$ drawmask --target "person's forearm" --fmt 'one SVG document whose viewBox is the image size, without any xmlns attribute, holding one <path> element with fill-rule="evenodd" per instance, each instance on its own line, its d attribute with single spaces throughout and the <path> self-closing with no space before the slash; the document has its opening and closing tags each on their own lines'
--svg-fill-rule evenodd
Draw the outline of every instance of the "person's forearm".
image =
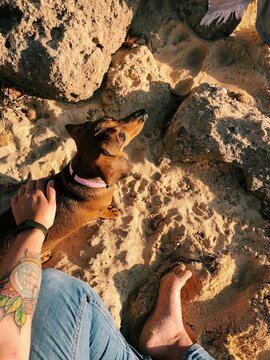
<svg viewBox="0 0 270 360">
<path fill-rule="evenodd" d="M 36 303 L 40 287 L 41 277 L 41 271 L 40 254 L 44 238 L 44 234 L 39 229 L 29 229 L 18 234 L 14 243 L 9 249 L 8 252 L 0 265 L 0 310 L 2 318 L 0 321 L 0 360 L 8 358 L 23 359 L 28 359 L 30 346 L 32 317 Z M 15 341 L 7 346 L 5 345 L 12 334 Z"/>
<path fill-rule="evenodd" d="M 22 232 L 17 235 L 16 239 L 10 248 L 9 248 L 7 253 L 3 260 L 0 264 L 0 279 L 1 279 L 12 270 L 16 263 L 20 258 L 25 257 L 25 251 L 27 250 L 34 255 L 40 254 L 42 246 L 44 239 L 44 234 L 38 229 L 30 229 Z"/>
</svg>

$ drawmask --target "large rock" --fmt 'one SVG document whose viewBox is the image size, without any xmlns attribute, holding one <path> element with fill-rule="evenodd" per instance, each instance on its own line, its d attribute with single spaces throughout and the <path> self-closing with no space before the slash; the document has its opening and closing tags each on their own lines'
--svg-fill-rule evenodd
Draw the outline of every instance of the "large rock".
<svg viewBox="0 0 270 360">
<path fill-rule="evenodd" d="M 11 81 L 20 88 L 27 90 L 42 97 L 62 99 L 69 101 L 77 101 L 89 98 L 100 85 L 111 61 L 111 56 L 122 44 L 139 0 L 59 0 L 55 1 L 25 0 L 0 0 L 0 77 Z"/>
<path fill-rule="evenodd" d="M 236 18 L 233 14 L 229 17 L 225 24 L 221 24 L 215 19 L 209 26 L 201 25 L 201 21 L 208 12 L 208 0 L 145 0 L 140 2 L 136 15 L 132 23 L 132 28 L 136 34 L 136 32 L 144 32 L 147 36 L 152 38 L 156 36 L 157 31 L 163 21 L 169 22 L 171 20 L 181 20 L 187 24 L 196 34 L 205 39 L 210 40 L 215 40 L 221 38 L 228 37 L 235 29 L 241 20 Z"/>
<path fill-rule="evenodd" d="M 235 29 L 239 23 L 240 23 L 241 19 L 236 19 L 234 15 L 230 16 L 230 18 L 223 24 L 219 24 L 216 19 L 210 26 L 201 25 L 200 23 L 202 19 L 206 14 L 208 9 L 208 0 L 182 0 L 173 2 L 174 9 L 178 14 L 180 19 L 187 23 L 196 34 L 205 39 L 210 40 L 215 40 L 229 36 Z"/>
<path fill-rule="evenodd" d="M 183 102 L 176 113 L 168 129 L 165 139 L 165 155 L 175 161 L 191 162 L 204 160 L 213 161 L 220 161 L 232 164 L 241 169 L 246 179 L 247 188 L 262 200 L 262 213 L 270 219 L 270 118 L 264 115 L 255 107 L 242 103 L 236 99 L 238 95 L 223 88 L 203 84 Z"/>
</svg>

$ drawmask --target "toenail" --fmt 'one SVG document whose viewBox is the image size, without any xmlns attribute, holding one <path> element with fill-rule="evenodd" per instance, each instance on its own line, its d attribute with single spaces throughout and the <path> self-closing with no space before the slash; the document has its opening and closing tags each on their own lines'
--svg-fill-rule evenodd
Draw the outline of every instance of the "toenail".
<svg viewBox="0 0 270 360">
<path fill-rule="evenodd" d="M 174 266 L 174 272 L 175 274 L 179 274 L 180 272 L 185 270 L 185 265 L 183 263 L 179 263 L 175 268 Z"/>
<path fill-rule="evenodd" d="M 174 269 L 174 274 L 178 275 L 182 270 L 178 268 Z"/>
</svg>

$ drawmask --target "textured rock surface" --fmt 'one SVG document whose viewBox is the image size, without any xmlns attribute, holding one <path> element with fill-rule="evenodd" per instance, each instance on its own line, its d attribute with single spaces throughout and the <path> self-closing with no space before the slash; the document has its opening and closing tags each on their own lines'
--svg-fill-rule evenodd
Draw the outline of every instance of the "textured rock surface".
<svg viewBox="0 0 270 360">
<path fill-rule="evenodd" d="M 256 194 L 262 201 L 262 210 L 265 216 L 270 217 L 270 119 L 258 111 L 257 107 L 249 106 L 236 100 L 236 94 L 229 92 L 225 89 L 212 86 L 204 83 L 182 103 L 174 117 L 165 138 L 165 154 L 174 161 L 200 161 L 204 160 L 215 161 L 221 161 L 235 165 L 241 169 L 246 179 L 248 189 Z"/>
<path fill-rule="evenodd" d="M 208 6 L 208 0 L 185 0 L 181 1 L 175 1 L 173 6 L 178 14 L 180 19 L 187 23 L 196 34 L 203 38 L 207 40 L 214 40 L 229 36 L 234 30 L 240 22 L 242 20 L 238 20 L 232 15 L 225 24 L 219 24 L 215 21 L 209 26 L 204 26 L 200 25 L 201 20 L 207 12 Z"/>
<path fill-rule="evenodd" d="M 108 69 L 111 59 L 111 55 L 121 46 L 139 0 L 103 0 L 99 1 L 89 0 L 48 1 L 30 0 L 14 0 L 8 1 L 0 0 L 0 77 L 11 81 L 23 89 L 47 98 L 57 98 L 72 101 L 77 101 L 89 98 L 100 85 L 104 75 Z"/>
<path fill-rule="evenodd" d="M 174 101 L 173 97 L 167 84 L 160 80 L 159 72 L 154 58 L 150 50 L 145 46 L 140 46 L 129 50 L 120 50 L 114 55 L 111 66 L 108 72 L 107 77 L 106 89 L 103 95 L 103 99 L 105 111 L 117 117 L 123 115 L 140 108 L 144 108 L 149 112 L 151 120 L 158 125 L 162 125 L 170 115 Z"/>
</svg>

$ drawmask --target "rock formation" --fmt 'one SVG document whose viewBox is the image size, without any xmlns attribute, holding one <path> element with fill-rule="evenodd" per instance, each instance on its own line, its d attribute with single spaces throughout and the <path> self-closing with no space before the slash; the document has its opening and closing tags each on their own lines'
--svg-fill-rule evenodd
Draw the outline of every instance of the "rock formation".
<svg viewBox="0 0 270 360">
<path fill-rule="evenodd" d="M 130 112 L 140 108 L 145 108 L 149 113 L 152 122 L 160 126 L 167 120 L 170 114 L 174 101 L 168 85 L 161 80 L 156 62 L 150 50 L 145 46 L 141 46 L 131 49 L 118 51 L 113 57 L 111 65 L 107 75 L 106 88 L 102 97 L 104 105 L 105 111 L 116 117 Z"/>
<path fill-rule="evenodd" d="M 216 20 L 209 26 L 205 26 L 200 24 L 201 20 L 207 12 L 208 6 L 208 0 L 184 0 L 182 1 L 175 1 L 173 5 L 180 19 L 187 23 L 194 32 L 201 37 L 207 40 L 216 40 L 221 38 L 228 37 L 235 29 L 239 23 L 240 23 L 241 19 L 237 19 L 232 15 L 227 22 L 223 24 L 219 24 Z"/>
<path fill-rule="evenodd" d="M 228 91 L 224 88 L 202 84 L 180 106 L 171 123 L 165 138 L 165 154 L 174 161 L 194 162 L 206 160 L 211 161 L 220 161 L 232 164 L 242 170 L 246 180 L 247 189 L 253 192 L 262 202 L 262 212 L 265 216 L 270 217 L 270 118 L 265 116 L 254 106 L 250 106 L 237 100 L 237 94 Z"/>
<path fill-rule="evenodd" d="M 75 102 L 89 98 L 100 85 L 111 61 L 111 56 L 123 43 L 127 30 L 139 0 L 113 0 L 107 1 L 81 0 L 77 1 L 73 0 L 64 1 L 16 0 L 8 1 L 0 0 L 0 77 L 10 81 L 18 87 L 45 98 L 61 99 Z"/>
</svg>

